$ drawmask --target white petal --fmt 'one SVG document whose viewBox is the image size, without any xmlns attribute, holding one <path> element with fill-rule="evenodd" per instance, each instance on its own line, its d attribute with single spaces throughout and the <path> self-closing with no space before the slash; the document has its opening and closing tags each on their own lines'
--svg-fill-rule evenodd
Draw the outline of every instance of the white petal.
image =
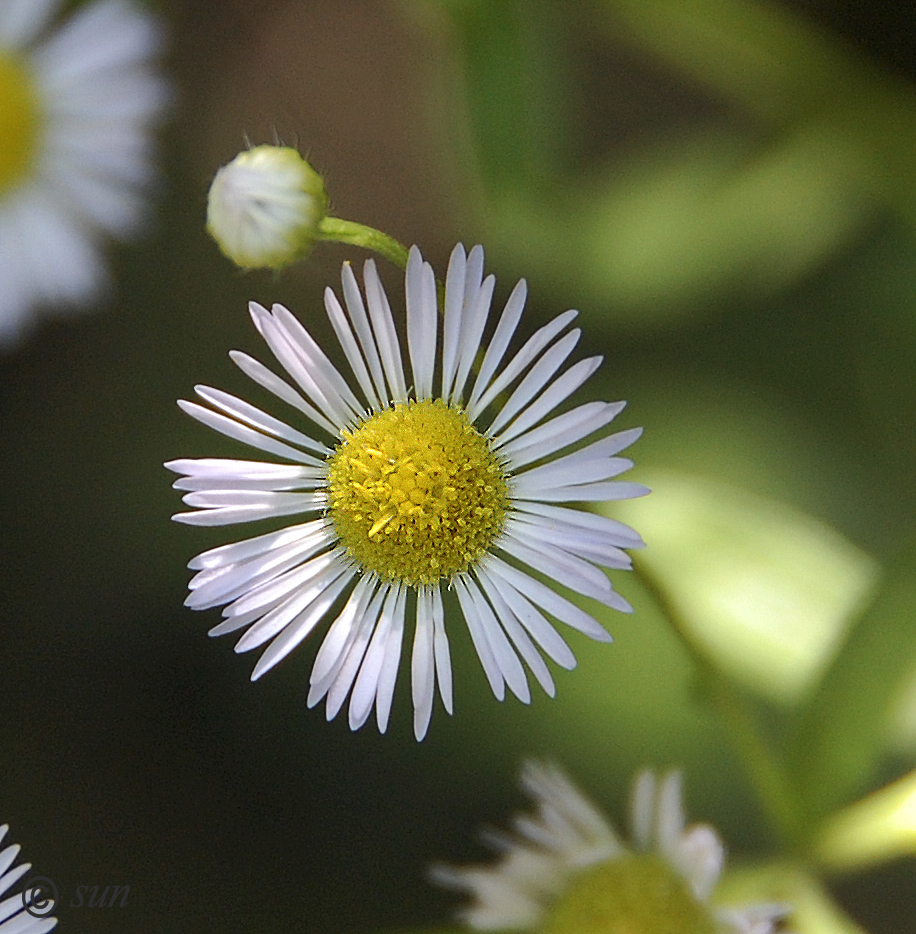
<svg viewBox="0 0 916 934">
<path fill-rule="evenodd" d="M 553 382 L 534 402 L 530 404 L 500 436 L 503 443 L 528 430 L 537 424 L 583 384 L 599 368 L 602 357 L 592 357 L 578 362 Z"/>
<path fill-rule="evenodd" d="M 379 732 L 386 733 L 400 659 L 404 625 L 406 598 L 406 588 L 401 588 L 394 608 L 392 627 L 385 644 L 382 666 L 379 674 L 376 698 L 376 718 Z"/>
<path fill-rule="evenodd" d="M 575 328 L 554 344 L 538 359 L 496 415 L 488 430 L 489 435 L 498 436 L 502 427 L 508 423 L 518 412 L 526 406 L 556 372 L 575 347 L 581 335 L 581 329 Z"/>
<path fill-rule="evenodd" d="M 489 383 L 502 360 L 521 317 L 527 297 L 527 282 L 521 278 L 510 295 L 487 349 L 469 399 L 469 406 L 474 406 L 485 388 Z"/>
<path fill-rule="evenodd" d="M 499 374 L 474 404 L 467 407 L 469 418 L 473 422 L 499 394 L 505 389 L 539 356 L 541 352 L 577 315 L 577 311 L 571 310 L 558 316 L 535 332 L 515 355 L 510 362 Z"/>
<path fill-rule="evenodd" d="M 462 328 L 458 346 L 458 358 L 456 378 L 451 400 L 453 404 L 460 404 L 471 367 L 477 355 L 488 316 L 495 284 L 495 277 L 491 275 L 476 289 L 470 288 L 470 280 L 466 280 L 465 312 L 462 319 Z"/>
<path fill-rule="evenodd" d="M 178 404 L 183 411 L 207 426 L 226 436 L 255 448 L 295 462 L 316 466 L 324 463 L 312 455 L 296 449 L 284 443 L 264 435 L 228 417 L 192 402 L 179 399 Z"/>
<path fill-rule="evenodd" d="M 435 687 L 434 627 L 432 618 L 431 595 L 429 587 L 423 586 L 418 589 L 417 597 L 414 640 L 411 661 L 411 688 L 414 711 L 414 733 L 418 741 L 424 737 L 428 729 L 431 717 Z"/>
<path fill-rule="evenodd" d="M 309 700 L 309 707 L 324 695 L 334 676 L 331 672 L 336 672 L 338 662 L 344 654 L 376 589 L 377 581 L 371 574 L 363 574 L 358 581 L 341 612 L 330 626 L 316 656 L 310 676 L 310 686 L 319 688 L 316 701 Z"/>
<path fill-rule="evenodd" d="M 414 380 L 414 391 L 417 399 L 432 398 L 438 322 L 437 298 L 435 276 L 430 264 L 424 263 L 417 247 L 411 247 L 406 272 L 405 288 L 408 347 Z"/>
<path fill-rule="evenodd" d="M 254 358 L 240 351 L 230 351 L 229 356 L 238 367 L 252 380 L 304 414 L 312 421 L 333 436 L 338 435 L 338 427 L 307 401 L 291 386 Z M 325 447 L 323 451 L 329 453 L 330 449 Z"/>
<path fill-rule="evenodd" d="M 260 658 L 251 675 L 251 680 L 254 681 L 280 661 L 300 643 L 324 617 L 338 597 L 349 584 L 355 573 L 352 569 L 343 569 L 340 577 L 335 580 L 330 577 L 324 582 L 324 590 L 316 600 L 307 606 L 273 641 Z"/>
<path fill-rule="evenodd" d="M 375 389 L 375 396 L 379 401 L 379 408 L 388 399 L 382 367 L 377 344 L 371 329 L 361 294 L 355 276 L 349 263 L 343 263 L 341 278 L 347 310 L 369 368 Z"/>
<path fill-rule="evenodd" d="M 622 548 L 639 548 L 645 545 L 640 535 L 628 526 L 623 523 L 605 516 L 582 510 L 523 500 L 513 501 L 513 508 L 534 515 L 601 534 Z"/>
<path fill-rule="evenodd" d="M 506 581 L 535 604 L 563 622 L 597 641 L 611 642 L 612 638 L 590 615 L 550 588 L 521 571 L 513 567 L 491 553 L 480 562 L 487 570 Z"/>
<path fill-rule="evenodd" d="M 432 589 L 432 617 L 434 629 L 434 645 L 436 668 L 440 697 L 447 712 L 451 715 L 453 711 L 452 680 L 452 673 L 448 640 L 444 622 L 444 610 L 439 586 L 435 585 Z"/>
<path fill-rule="evenodd" d="M 452 251 L 446 277 L 443 325 L 442 366 L 442 380 L 441 399 L 451 401 L 458 360 L 458 346 L 464 313 L 464 295 L 467 264 L 464 248 L 461 244 L 457 244 Z"/>
<path fill-rule="evenodd" d="M 371 408 L 377 410 L 382 407 L 363 357 L 342 307 L 330 287 L 325 289 L 324 297 L 325 307 L 339 342 L 347 358 L 349 364 Z"/>
<path fill-rule="evenodd" d="M 404 377 L 400 347 L 387 297 L 378 275 L 375 264 L 372 260 L 367 260 L 364 267 L 364 281 L 369 314 L 375 339 L 389 388 L 388 398 L 393 402 L 406 401 L 407 393 Z"/>
<path fill-rule="evenodd" d="M 493 692 L 497 699 L 501 701 L 505 698 L 505 682 L 501 667 L 488 640 L 485 625 L 479 614 L 477 605 L 472 598 L 463 579 L 459 574 L 453 582 L 471 638 Z"/>
<path fill-rule="evenodd" d="M 608 424 L 624 407 L 624 403 L 612 404 L 600 402 L 586 403 L 552 419 L 512 440 L 504 439 L 504 435 L 493 439 L 493 445 L 501 457 L 506 458 L 513 469 L 551 455 L 576 442 Z"/>
<path fill-rule="evenodd" d="M 380 690 L 380 681 L 385 661 L 389 638 L 396 625 L 396 611 L 399 605 L 403 608 L 400 597 L 402 585 L 395 583 L 388 592 L 377 624 L 364 657 L 353 689 L 349 707 L 349 723 L 351 730 L 356 730 L 364 724 Z"/>
<path fill-rule="evenodd" d="M 494 574 L 490 574 L 482 568 L 478 568 L 477 572 L 488 594 L 496 591 L 513 612 L 516 618 L 528 631 L 545 653 L 560 666 L 568 670 L 575 668 L 576 660 L 572 651 L 562 637 L 557 631 L 526 597 L 507 581 Z"/>
</svg>

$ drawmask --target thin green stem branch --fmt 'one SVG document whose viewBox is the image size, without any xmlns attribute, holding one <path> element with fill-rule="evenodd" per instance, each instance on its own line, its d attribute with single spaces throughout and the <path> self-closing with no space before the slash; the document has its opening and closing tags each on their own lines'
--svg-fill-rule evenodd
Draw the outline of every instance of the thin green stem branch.
<svg viewBox="0 0 916 934">
<path fill-rule="evenodd" d="M 390 236 L 374 228 L 355 222 L 333 217 L 325 217 L 319 225 L 320 239 L 358 246 L 377 253 L 390 261 L 401 269 L 406 269 L 409 253 L 408 248 Z"/>
<path fill-rule="evenodd" d="M 376 253 L 388 260 L 401 269 L 406 270 L 409 254 L 409 249 L 392 237 L 374 228 L 355 222 L 333 217 L 325 217 L 319 224 L 320 240 L 343 243 L 360 247 Z M 437 276 L 436 285 L 438 302 L 440 313 L 444 312 L 444 286 Z"/>
<path fill-rule="evenodd" d="M 798 850 L 800 829 L 795 799 L 787 774 L 775 751 L 764 735 L 745 698 L 731 680 L 711 664 L 692 640 L 690 630 L 663 590 L 638 561 L 635 566 L 636 575 L 683 644 L 695 666 L 703 692 L 725 726 L 737 754 L 747 774 L 759 801 L 783 844 L 791 851 Z"/>
</svg>

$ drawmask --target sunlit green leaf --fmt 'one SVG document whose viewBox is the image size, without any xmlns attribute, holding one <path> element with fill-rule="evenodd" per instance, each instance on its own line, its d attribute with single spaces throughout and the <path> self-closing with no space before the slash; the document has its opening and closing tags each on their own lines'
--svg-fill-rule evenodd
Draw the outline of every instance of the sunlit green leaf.
<svg viewBox="0 0 916 934">
<path fill-rule="evenodd" d="M 799 790 L 806 799 L 811 816 L 817 819 L 864 788 L 886 747 L 893 707 L 916 665 L 916 547 L 911 547 L 888 569 L 872 602 L 858 619 L 816 693 L 798 713 L 798 727 L 794 738 L 792 762 Z"/>
<path fill-rule="evenodd" d="M 855 869 L 903 855 L 916 855 L 916 771 L 911 773 L 828 818 L 815 841 L 815 853 L 822 863 L 829 868 L 844 870 Z"/>
<path fill-rule="evenodd" d="M 786 927 L 798 934 L 865 934 L 865 929 L 854 922 L 833 900 L 818 880 L 807 872 L 790 865 L 771 864 L 762 866 L 743 868 L 727 872 L 715 893 L 715 901 L 723 906 L 768 902 L 782 903 L 793 908 Z"/>
<path fill-rule="evenodd" d="M 673 472 L 642 472 L 641 479 L 654 489 L 651 497 L 614 505 L 614 514 L 640 530 L 648 546 L 637 558 L 676 611 L 687 629 L 686 635 L 716 664 L 741 683 L 773 701 L 796 703 L 816 682 L 841 643 L 854 610 L 859 607 L 875 579 L 875 562 L 827 525 L 787 505 L 712 481 Z"/>
</svg>

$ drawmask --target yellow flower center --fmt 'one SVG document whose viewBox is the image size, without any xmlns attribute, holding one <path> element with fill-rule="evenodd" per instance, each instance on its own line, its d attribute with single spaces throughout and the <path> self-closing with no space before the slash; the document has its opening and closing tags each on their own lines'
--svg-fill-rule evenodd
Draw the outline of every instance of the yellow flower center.
<svg viewBox="0 0 916 934">
<path fill-rule="evenodd" d="M 351 432 L 343 432 L 344 439 L 329 460 L 329 512 L 343 546 L 357 563 L 384 578 L 409 584 L 430 583 L 467 569 L 485 552 L 501 529 L 508 504 L 508 490 L 502 469 L 486 440 L 471 424 L 465 413 L 438 400 L 401 403 L 376 413 Z"/>
<path fill-rule="evenodd" d="M 41 112 L 33 81 L 26 67 L 15 57 L 0 55 L 0 194 L 5 193 L 26 175 L 33 157 L 38 137 Z"/>
<path fill-rule="evenodd" d="M 716 924 L 707 907 L 693 896 L 685 880 L 660 857 L 646 855 L 631 855 L 602 864 L 578 876 L 549 911 L 540 927 L 541 934 L 715 934 Z"/>
</svg>

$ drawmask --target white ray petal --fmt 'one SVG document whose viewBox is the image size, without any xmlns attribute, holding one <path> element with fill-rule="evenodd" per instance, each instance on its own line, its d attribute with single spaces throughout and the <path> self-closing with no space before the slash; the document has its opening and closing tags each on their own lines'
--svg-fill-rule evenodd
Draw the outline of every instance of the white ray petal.
<svg viewBox="0 0 916 934">
<path fill-rule="evenodd" d="M 586 511 L 524 500 L 512 502 L 515 509 L 550 520 L 585 529 L 606 536 L 618 546 L 626 548 L 640 548 L 645 546 L 643 539 L 636 531 L 623 523 L 609 517 Z"/>
<path fill-rule="evenodd" d="M 522 540 L 508 527 L 498 541 L 497 546 L 515 558 L 548 577 L 581 594 L 600 601 L 606 605 L 615 607 L 623 600 L 615 594 L 605 573 L 591 564 L 576 557 L 545 541 Z"/>
<path fill-rule="evenodd" d="M 406 273 L 405 289 L 408 348 L 414 381 L 414 391 L 417 399 L 432 398 L 438 323 L 437 298 L 435 276 L 431 266 L 423 261 L 418 249 L 414 246 L 410 251 Z"/>
<path fill-rule="evenodd" d="M 526 663 L 545 692 L 552 698 L 555 694 L 555 686 L 548 667 L 514 612 L 507 602 L 503 599 L 497 588 L 493 587 L 488 575 L 478 573 L 480 583 L 499 622 L 511 640 L 520 656 Z"/>
<path fill-rule="evenodd" d="M 377 344 L 372 331 L 358 284 L 349 262 L 343 264 L 341 276 L 345 301 L 348 313 L 369 368 L 372 378 L 376 397 L 379 401 L 379 408 L 389 398 L 386 386 Z"/>
<path fill-rule="evenodd" d="M 381 402 L 377 394 L 364 359 L 352 330 L 343 309 L 333 291 L 328 286 L 324 293 L 324 301 L 326 310 L 336 335 L 351 368 L 370 406 L 374 410 L 381 408 Z"/>
<path fill-rule="evenodd" d="M 458 344 L 458 357 L 456 378 L 451 399 L 452 404 L 461 404 L 465 386 L 473 363 L 480 348 L 482 336 L 488 317 L 495 284 L 495 277 L 491 275 L 484 280 L 477 290 L 470 289 L 466 280 L 465 312 L 462 319 L 462 328 Z"/>
<path fill-rule="evenodd" d="M 464 249 L 461 244 L 457 244 L 452 251 L 446 277 L 443 322 L 442 366 L 442 380 L 441 399 L 450 402 L 458 363 L 458 347 L 464 313 L 464 297 L 467 263 Z"/>
<path fill-rule="evenodd" d="M 407 401 L 407 393 L 403 370 L 400 346 L 387 297 L 378 275 L 374 260 L 366 260 L 364 268 L 364 282 L 370 320 L 389 389 L 388 398 L 393 402 Z"/>
<path fill-rule="evenodd" d="M 438 585 L 432 585 L 432 616 L 434 631 L 434 649 L 436 668 L 440 697 L 449 716 L 453 713 L 452 674 L 449 645 L 444 622 L 444 611 L 440 589 Z"/>
<path fill-rule="evenodd" d="M 546 502 L 599 502 L 635 498 L 646 495 L 651 491 L 642 484 L 622 481 L 602 481 L 593 483 L 575 484 L 560 486 L 544 486 L 531 484 L 532 488 L 523 493 L 512 489 L 512 495 L 521 498 L 529 498 Z"/>
<path fill-rule="evenodd" d="M 469 417 L 472 422 L 495 400 L 498 395 L 515 381 L 518 377 L 540 354 L 565 327 L 574 320 L 578 313 L 574 310 L 570 310 L 553 319 L 534 333 L 501 371 L 473 406 L 469 404 L 467 408 Z"/>
<path fill-rule="evenodd" d="M 460 606 L 476 651 L 495 697 L 501 702 L 505 696 L 505 680 L 501 668 L 487 637 L 484 621 L 481 619 L 477 605 L 472 598 L 462 575 L 457 575 L 452 582 L 459 599 Z"/>
<path fill-rule="evenodd" d="M 317 409 L 325 413 L 335 428 L 335 434 L 339 434 L 340 429 L 355 421 L 352 411 L 329 385 L 318 381 L 317 375 L 303 357 L 301 348 L 297 348 L 286 331 L 264 307 L 252 302 L 248 307 L 256 327 L 278 361 L 303 391 L 306 396 Z"/>
<path fill-rule="evenodd" d="M 517 417 L 501 434 L 501 441 L 506 442 L 530 429 L 536 425 L 590 378 L 599 367 L 603 358 L 596 356 L 580 361 L 571 367 L 546 388 L 542 394 L 524 410 Z"/>
<path fill-rule="evenodd" d="M 381 734 L 386 732 L 390 713 L 400 660 L 404 629 L 407 588 L 401 588 L 393 612 L 393 620 L 391 630 L 386 641 L 381 669 L 379 674 L 375 705 L 377 726 Z"/>
<path fill-rule="evenodd" d="M 474 406 L 482 393 L 486 389 L 503 358 L 521 317 L 527 297 L 527 282 L 521 278 L 514 288 L 507 301 L 496 328 L 487 348 L 469 398 L 469 406 Z"/>
<path fill-rule="evenodd" d="M 333 423 L 320 411 L 307 401 L 290 385 L 253 357 L 240 351 L 229 351 L 230 358 L 250 379 L 304 414 L 313 422 L 333 436 L 337 436 L 339 432 L 338 426 Z M 325 447 L 325 452 L 329 453 L 330 449 Z"/>
<path fill-rule="evenodd" d="M 366 721 L 379 691 L 380 681 L 389 636 L 396 624 L 395 616 L 397 607 L 400 602 L 401 585 L 395 582 L 386 596 L 377 625 L 368 646 L 353 687 L 349 707 L 348 719 L 351 730 L 359 729 Z"/>
<path fill-rule="evenodd" d="M 411 691 L 414 710 L 414 728 L 415 738 L 419 741 L 424 737 L 428 729 L 431 717 L 435 687 L 434 628 L 432 617 L 431 594 L 429 586 L 421 586 L 417 593 L 414 640 L 411 661 Z"/>
<path fill-rule="evenodd" d="M 629 556 L 604 534 L 569 525 L 555 520 L 517 513 L 507 519 L 507 528 L 511 526 L 512 534 L 526 542 L 547 541 L 580 558 L 606 568 L 627 569 L 631 567 L 632 562 Z"/>
<path fill-rule="evenodd" d="M 313 535 L 326 525 L 325 519 L 315 519 L 308 522 L 267 533 L 262 535 L 210 549 L 200 554 L 190 561 L 188 565 L 189 569 L 200 570 L 220 567 L 237 562 L 243 562 L 254 556 L 276 549 L 296 546 L 300 541 Z"/>
<path fill-rule="evenodd" d="M 546 654 L 559 665 L 568 670 L 575 668 L 577 660 L 571 649 L 556 629 L 530 601 L 508 581 L 480 567 L 476 570 L 484 586 L 497 591 L 504 601 L 513 611 L 516 617 Z"/>
<path fill-rule="evenodd" d="M 608 642 L 613 641 L 611 636 L 587 613 L 549 587 L 494 555 L 490 554 L 481 561 L 481 565 L 496 576 L 503 579 L 533 603 L 552 615 L 557 619 L 597 641 Z"/>
<path fill-rule="evenodd" d="M 329 573 L 320 595 L 301 610 L 298 616 L 289 622 L 284 630 L 277 635 L 259 659 L 250 677 L 253 682 L 284 658 L 311 633 L 314 628 L 325 616 L 339 596 L 350 583 L 355 574 L 354 570 L 345 568 L 340 570 L 340 576 L 334 579 Z"/>
<path fill-rule="evenodd" d="M 374 593 L 378 582 L 374 575 L 364 573 L 359 579 L 341 612 L 330 626 L 316 655 L 310 676 L 310 684 L 313 689 L 318 688 L 319 696 L 323 696 L 330 684 L 338 662 L 342 658 L 356 631 Z M 308 706 L 313 706 L 314 701 L 310 701 Z"/>
<path fill-rule="evenodd" d="M 493 439 L 493 444 L 500 456 L 506 458 L 512 468 L 516 469 L 526 464 L 551 455 L 584 438 L 608 424 L 624 407 L 624 403 L 612 404 L 600 402 L 591 402 L 579 406 L 565 413 L 555 417 L 511 440 L 501 437 Z"/>
<path fill-rule="evenodd" d="M 519 411 L 523 409 L 557 371 L 575 347 L 581 335 L 581 329 L 576 327 L 546 350 L 529 371 L 499 410 L 488 429 L 488 435 L 495 437 L 499 435 L 500 431 Z"/>
<path fill-rule="evenodd" d="M 327 693 L 326 718 L 331 721 L 340 710 L 350 691 L 372 636 L 376 628 L 384 600 L 391 586 L 386 582 L 381 582 L 373 595 L 361 617 L 356 617 L 352 632 L 334 664 L 322 682 L 316 682 L 310 691 L 308 703 L 311 707 Z"/>
<path fill-rule="evenodd" d="M 280 441 L 262 434 L 226 416 L 206 408 L 196 403 L 179 399 L 178 405 L 185 413 L 218 432 L 255 448 L 298 463 L 319 466 L 323 463 L 312 455 L 294 448 Z"/>
</svg>

